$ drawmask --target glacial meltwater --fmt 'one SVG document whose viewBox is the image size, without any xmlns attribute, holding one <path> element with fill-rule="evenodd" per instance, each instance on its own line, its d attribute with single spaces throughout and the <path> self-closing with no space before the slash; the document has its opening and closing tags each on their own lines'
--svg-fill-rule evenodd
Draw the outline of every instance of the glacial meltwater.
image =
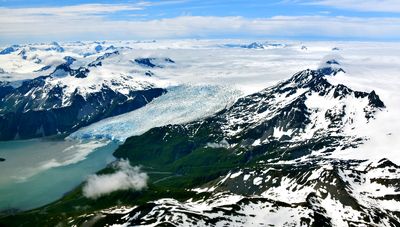
<svg viewBox="0 0 400 227">
<path fill-rule="evenodd" d="M 200 119 L 213 114 L 232 104 L 241 94 L 239 91 L 220 86 L 207 86 L 179 86 L 169 88 L 166 94 L 154 100 L 147 105 L 137 110 L 103 120 L 81 129 L 73 133 L 65 139 L 52 140 L 48 139 L 38 139 L 19 141 L 0 142 L 0 157 L 6 160 L 0 162 L 0 210 L 18 209 L 25 210 L 41 206 L 54 201 L 83 182 L 91 174 L 101 169 L 114 160 L 112 154 L 119 144 L 109 140 L 123 142 L 128 136 L 139 135 L 154 127 L 158 127 L 170 124 L 179 124 Z"/>
<path fill-rule="evenodd" d="M 59 139 L 33 139 L 31 140 L 0 142 L 0 158 L 6 159 L 0 163 L 0 211 L 13 209 L 24 210 L 30 209 L 44 205 L 56 200 L 83 182 L 88 175 L 92 174 L 101 169 L 114 160 L 112 153 L 117 148 L 118 144 L 114 142 L 106 141 L 86 141 L 84 142 Z"/>
</svg>

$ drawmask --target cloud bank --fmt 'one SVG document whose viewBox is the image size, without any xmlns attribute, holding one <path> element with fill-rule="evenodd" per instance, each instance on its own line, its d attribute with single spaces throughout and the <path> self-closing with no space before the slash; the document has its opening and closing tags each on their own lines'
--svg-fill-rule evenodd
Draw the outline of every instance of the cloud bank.
<svg viewBox="0 0 400 227">
<path fill-rule="evenodd" d="M 283 37 L 287 38 L 310 37 L 319 39 L 327 38 L 392 40 L 400 40 L 400 17 L 352 17 L 319 15 L 309 16 L 278 16 L 258 18 L 250 18 L 238 16 L 180 16 L 157 19 L 148 19 L 133 17 L 112 18 L 112 15 L 118 12 L 133 13 L 144 13 L 143 9 L 148 7 L 149 2 L 131 5 L 115 4 L 90 4 L 60 7 L 34 8 L 10 8 L 0 7 L 0 42 L 10 44 L 14 42 L 28 42 L 57 40 L 62 41 L 70 40 L 147 39 L 201 38 L 252 37 Z M 337 7 L 346 6 L 327 0 L 314 2 L 300 1 L 300 3 L 309 4 L 331 5 Z M 370 0 L 365 8 L 375 6 Z M 361 7 L 366 4 L 353 4 Z M 383 4 L 376 4 L 379 9 Z M 397 9 L 397 6 L 391 6 L 392 9 Z"/>
<path fill-rule="evenodd" d="M 400 13 L 400 5 L 398 0 L 320 0 L 314 1 L 316 0 L 310 1 L 311 0 L 306 1 L 302 0 L 307 4 L 312 5 L 318 5 L 338 8 L 343 9 L 353 10 L 367 12 L 387 12 Z"/>
<path fill-rule="evenodd" d="M 86 183 L 83 188 L 83 195 L 88 198 L 95 199 L 119 190 L 133 190 L 137 191 L 146 188 L 147 186 L 148 175 L 141 171 L 139 167 L 131 167 L 128 160 L 122 160 L 114 164 L 114 168 L 118 170 L 111 174 L 97 175 L 93 175 L 89 176 Z"/>
</svg>

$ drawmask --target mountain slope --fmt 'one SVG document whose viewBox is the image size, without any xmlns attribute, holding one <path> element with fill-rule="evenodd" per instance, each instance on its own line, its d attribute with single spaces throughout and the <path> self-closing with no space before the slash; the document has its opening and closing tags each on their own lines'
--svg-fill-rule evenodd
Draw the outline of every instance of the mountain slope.
<svg viewBox="0 0 400 227">
<path fill-rule="evenodd" d="M 180 186 L 199 193 L 197 199 L 190 199 L 182 202 L 172 199 L 161 199 L 149 204 L 145 207 L 141 206 L 118 217 L 123 217 L 123 223 L 150 225 L 173 223 L 179 225 L 195 225 L 199 223 L 206 225 L 214 225 L 235 224 L 240 226 L 269 224 L 289 226 L 294 225 L 317 226 L 373 225 L 394 226 L 400 225 L 399 210 L 395 209 L 400 205 L 399 194 L 399 167 L 387 160 L 374 163 L 351 160 L 339 160 L 327 158 L 328 154 L 338 149 L 345 149 L 357 146 L 367 139 L 354 136 L 351 130 L 374 119 L 374 113 L 386 107 L 374 91 L 367 93 L 352 90 L 343 85 L 331 85 L 326 78 L 344 72 L 335 61 L 328 61 L 326 66 L 317 70 L 306 70 L 296 74 L 290 79 L 260 92 L 240 99 L 231 107 L 207 119 L 190 124 L 152 129 L 142 136 L 129 138 L 116 152 L 115 156 L 128 159 L 134 164 L 143 164 L 144 168 L 175 172 L 183 178 L 188 178 Z M 179 182 L 179 178 L 168 185 Z M 156 145 L 151 141 L 160 141 Z"/>
<path fill-rule="evenodd" d="M 167 91 L 158 84 L 156 79 L 150 78 L 153 74 L 146 69 L 146 75 L 134 71 L 115 70 L 113 65 L 119 63 L 121 55 L 118 50 L 102 53 L 92 61 L 86 63 L 69 56 L 64 56 L 61 64 L 46 66 L 36 72 L 45 75 L 22 81 L 0 82 L 0 140 L 25 139 L 60 134 L 69 133 L 79 128 L 108 117 L 128 112 L 141 107 Z M 45 50 L 64 53 L 64 49 L 58 44 L 54 44 Z M 23 49 L 24 54 L 31 53 Z"/>
<path fill-rule="evenodd" d="M 323 162 L 312 162 L 293 164 L 264 165 L 245 169 L 234 173 L 230 173 L 222 179 L 211 184 L 213 195 L 196 201 L 191 200 L 180 202 L 174 199 L 161 199 L 118 215 L 114 222 L 132 225 L 155 225 L 171 223 L 178 225 L 196 226 L 200 224 L 210 226 L 230 225 L 245 226 L 262 226 L 266 225 L 285 226 L 396 226 L 400 224 L 398 210 L 394 209 L 399 202 L 398 193 L 391 182 L 397 182 L 397 191 L 399 179 L 399 168 L 385 160 L 363 169 L 358 169 L 361 163 L 355 162 L 326 161 Z M 388 165 L 382 166 L 382 162 Z"/>
<path fill-rule="evenodd" d="M 376 113 L 386 107 L 376 93 L 355 91 L 343 85 L 331 85 L 328 78 L 344 72 L 337 61 L 331 60 L 318 70 L 305 70 L 296 74 L 292 78 L 254 94 L 241 98 L 231 106 L 208 118 L 182 125 L 170 125 L 152 129 L 142 135 L 128 138 L 113 155 L 119 158 L 128 159 L 132 165 L 140 165 L 149 175 L 148 189 L 140 192 L 118 191 L 97 200 L 82 197 L 82 185 L 59 201 L 40 209 L 4 219 L 6 223 L 13 223 L 21 216 L 20 223 L 26 220 L 44 225 L 89 223 L 99 226 L 114 224 L 133 225 L 207 225 L 211 226 L 228 225 L 246 226 L 268 224 L 282 226 L 300 225 L 305 226 L 354 226 L 359 225 L 396 226 L 400 224 L 399 204 L 400 168 L 386 159 L 378 162 L 333 159 L 328 156 L 334 151 L 358 146 L 369 138 L 358 137 L 353 131 L 358 127 L 374 120 Z M 67 217 L 60 217 L 57 212 L 66 212 L 71 206 L 75 209 L 66 213 Z M 113 168 L 107 168 L 100 173 L 114 172 Z"/>
<path fill-rule="evenodd" d="M 191 144 L 191 149 L 199 147 L 220 148 L 231 149 L 238 154 L 261 151 L 270 159 L 276 158 L 280 160 L 292 160 L 309 154 L 313 151 L 328 152 L 339 147 L 344 149 L 359 144 L 364 139 L 351 136 L 351 129 L 359 124 L 365 124 L 374 117 L 375 112 L 385 107 L 374 91 L 367 93 L 352 90 L 343 85 L 332 86 L 325 77 L 345 72 L 340 68 L 329 67 L 316 70 L 306 70 L 296 74 L 292 78 L 277 85 L 240 99 L 232 106 L 211 117 L 204 120 L 184 125 L 169 126 L 148 131 L 149 136 L 158 136 L 163 138 L 161 142 L 168 143 L 169 140 L 174 139 L 173 135 L 187 137 Z M 135 143 L 138 137 L 131 137 L 116 153 L 117 157 L 129 143 Z M 128 158 L 136 153 L 127 151 Z M 273 150 L 273 152 L 264 152 L 268 150 Z"/>
</svg>

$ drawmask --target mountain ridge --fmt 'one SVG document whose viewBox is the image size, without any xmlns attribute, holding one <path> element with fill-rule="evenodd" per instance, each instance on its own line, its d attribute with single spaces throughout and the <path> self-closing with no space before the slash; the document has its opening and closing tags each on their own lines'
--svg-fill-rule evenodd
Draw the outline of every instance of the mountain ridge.
<svg viewBox="0 0 400 227">
<path fill-rule="evenodd" d="M 210 226 L 229 225 L 246 226 L 250 225 L 307 226 L 342 226 L 371 225 L 396 226 L 400 224 L 400 217 L 396 205 L 400 203 L 398 199 L 400 168 L 388 160 L 382 160 L 376 163 L 365 160 L 342 160 L 329 157 L 335 151 L 357 147 L 368 139 L 352 134 L 353 129 L 374 120 L 376 113 L 386 108 L 384 103 L 374 91 L 369 92 L 355 91 L 344 85 L 332 85 L 326 78 L 345 72 L 336 60 L 332 60 L 329 67 L 301 71 L 290 78 L 256 93 L 240 98 L 232 105 L 209 117 L 190 123 L 153 128 L 142 135 L 130 137 L 113 153 L 116 158 L 128 160 L 132 166 L 140 165 L 150 176 L 148 189 L 139 192 L 122 190 L 114 192 L 97 200 L 82 197 L 82 185 L 62 199 L 42 208 L 21 215 L 38 223 L 57 224 L 67 223 L 80 225 L 86 223 L 101 226 L 116 224 L 125 225 L 183 225 L 192 226 L 199 225 Z M 76 207 L 74 211 L 66 214 L 68 218 L 58 216 L 54 210 L 65 210 L 69 207 Z M 99 173 L 106 174 L 115 171 L 111 168 L 107 168 Z M 45 209 L 48 213 L 40 215 Z"/>
<path fill-rule="evenodd" d="M 199 168 L 203 175 L 198 172 L 202 187 L 187 189 L 196 191 L 202 199 L 181 202 L 171 199 L 158 199 L 150 209 L 141 206 L 123 215 L 124 223 L 134 225 L 153 225 L 169 223 L 191 225 L 202 223 L 207 226 L 211 226 L 235 223 L 240 226 L 266 224 L 274 217 L 274 213 L 289 212 L 292 216 L 280 219 L 280 225 L 333 226 L 367 224 L 399 225 L 399 219 L 395 211 L 375 205 L 371 209 L 368 204 L 373 201 L 362 193 L 358 194 L 350 188 L 376 181 L 357 181 L 364 177 L 365 171 L 358 172 L 365 162 L 352 160 L 342 161 L 324 157 L 338 149 L 346 149 L 360 145 L 366 138 L 355 138 L 345 133 L 356 119 L 347 116 L 346 105 L 353 99 L 360 100 L 363 105 L 350 108 L 350 112 L 357 109 L 366 124 L 378 111 L 386 107 L 375 92 L 364 92 L 354 91 L 343 85 L 332 85 L 324 78 L 345 72 L 340 68 L 325 68 L 316 70 L 306 70 L 296 74 L 290 79 L 254 94 L 241 98 L 229 108 L 201 121 L 179 126 L 169 126 L 153 129 L 143 135 L 130 138 L 115 153 L 116 157 L 129 159 L 133 165 L 141 163 L 145 168 L 163 168 L 160 166 L 171 166 L 163 170 L 177 171 L 181 175 L 189 174 Z M 339 101 L 337 111 L 333 111 L 329 108 L 322 109 L 324 119 L 328 123 L 312 134 L 310 138 L 304 136 L 300 130 L 284 135 L 290 129 L 316 129 L 321 122 L 312 115 L 321 110 L 313 109 L 305 100 L 316 95 Z M 212 181 L 213 171 L 208 173 L 211 181 L 205 180 L 206 162 L 212 170 L 217 164 L 222 165 L 216 174 L 221 176 Z M 227 154 L 209 161 L 205 153 L 210 152 L 219 153 L 226 149 Z M 166 159 L 150 158 L 165 152 L 175 151 Z M 144 139 L 148 141 L 163 141 L 161 146 L 150 145 L 146 142 L 138 142 Z M 260 212 L 265 212 L 263 222 L 255 222 Z M 392 184 L 380 183 L 375 186 L 390 188 Z M 227 174 L 225 164 L 232 163 Z M 251 209 L 261 211 L 257 214 L 252 213 Z M 179 142 L 182 135 L 187 142 Z M 133 145 L 145 150 L 140 152 Z M 331 202 L 334 210 L 326 205 Z M 285 193 L 293 197 L 285 199 Z M 374 199 L 385 203 L 385 199 Z M 347 208 L 340 211 L 342 204 Z M 375 179 L 385 179 L 384 175 Z M 203 151 L 204 159 L 199 156 Z M 397 177 L 394 171 L 392 177 Z M 218 204 L 213 202 L 223 200 Z M 330 182 L 336 182 L 333 186 Z M 185 162 L 191 160 L 190 164 Z"/>
<path fill-rule="evenodd" d="M 132 75 L 113 77 L 105 79 L 101 78 L 95 73 L 88 75 L 92 70 L 102 66 L 102 61 L 120 54 L 117 50 L 100 56 L 85 66 L 74 67 L 75 58 L 68 56 L 63 58 L 64 62 L 55 67 L 49 74 L 22 81 L 15 86 L 10 82 L 0 82 L 0 140 L 26 139 L 70 133 L 82 127 L 105 118 L 128 112 L 144 106 L 155 98 L 166 93 L 166 89 L 160 87 L 155 83 Z M 85 80 L 100 80 L 93 86 L 87 86 Z M 51 66 L 45 69 L 50 70 Z"/>
</svg>

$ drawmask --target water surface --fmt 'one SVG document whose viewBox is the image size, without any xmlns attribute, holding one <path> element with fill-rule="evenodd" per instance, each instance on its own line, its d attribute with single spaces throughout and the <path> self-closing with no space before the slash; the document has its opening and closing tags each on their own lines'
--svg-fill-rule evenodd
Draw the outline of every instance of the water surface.
<svg viewBox="0 0 400 227">
<path fill-rule="evenodd" d="M 0 157 L 7 159 L 3 162 L 0 162 L 0 210 L 9 209 L 18 209 L 23 210 L 30 209 L 44 205 L 53 201 L 61 197 L 67 192 L 71 190 L 85 180 L 88 175 L 92 174 L 101 169 L 114 160 L 112 153 L 117 148 L 118 144 L 114 142 L 106 141 L 85 141 L 87 142 L 58 139 L 56 140 L 36 139 L 30 140 L 0 142 Z"/>
</svg>

